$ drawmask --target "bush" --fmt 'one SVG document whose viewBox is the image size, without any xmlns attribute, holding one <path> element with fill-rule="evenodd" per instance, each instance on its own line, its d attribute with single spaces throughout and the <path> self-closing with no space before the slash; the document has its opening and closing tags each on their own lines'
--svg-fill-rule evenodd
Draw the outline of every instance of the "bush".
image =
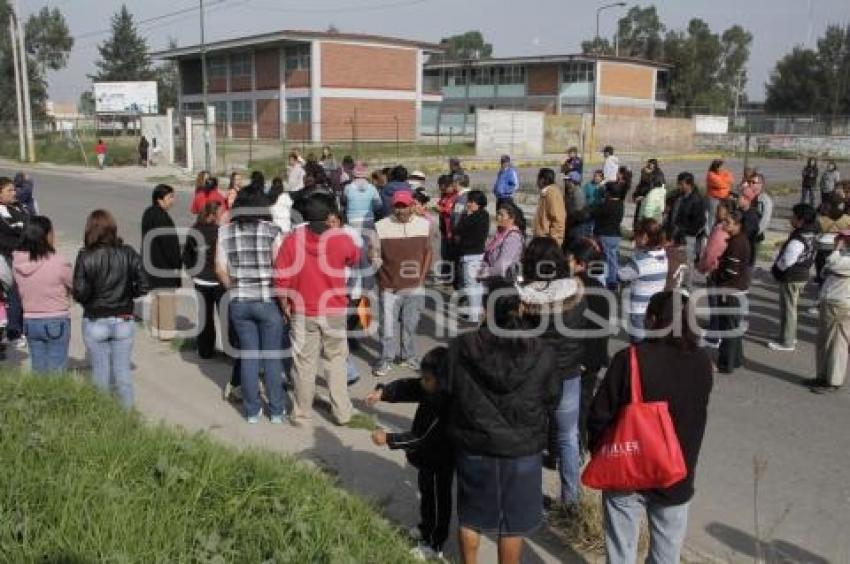
<svg viewBox="0 0 850 564">
<path fill-rule="evenodd" d="M 56 164 L 85 165 L 86 161 L 77 142 L 56 133 L 35 138 L 35 150 L 37 161 Z M 138 153 L 137 149 L 138 137 L 104 137 L 107 147 L 107 166 L 124 166 L 138 164 Z M 8 138 L 0 141 L 0 158 L 19 159 L 19 150 L 17 138 Z M 88 160 L 88 166 L 94 167 L 97 163 L 94 148 L 97 139 L 88 136 L 79 138 Z"/>
<path fill-rule="evenodd" d="M 137 414 L 125 412 L 106 396 L 72 378 L 36 378 L 0 374 L 0 460 L 4 460 L 0 492 L 0 553 L 7 562 L 409 562 L 408 547 L 367 504 L 336 488 L 326 476 L 294 460 L 259 451 L 235 452 L 203 437 L 144 424 Z"/>
</svg>

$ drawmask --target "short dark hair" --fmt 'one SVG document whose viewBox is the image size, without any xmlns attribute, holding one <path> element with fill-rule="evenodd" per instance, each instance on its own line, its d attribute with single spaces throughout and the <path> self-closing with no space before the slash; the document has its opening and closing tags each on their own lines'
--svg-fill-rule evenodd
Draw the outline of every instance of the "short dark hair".
<svg viewBox="0 0 850 564">
<path fill-rule="evenodd" d="M 260 188 L 261 189 L 265 187 L 265 179 L 264 174 L 260 171 L 254 171 L 251 173 L 250 180 L 250 184 L 256 188 Z"/>
<path fill-rule="evenodd" d="M 662 245 L 662 233 L 661 224 L 656 220 L 652 218 L 643 218 L 637 223 L 635 230 L 635 236 L 640 235 L 645 235 L 647 238 L 647 246 L 654 249 L 660 248 Z"/>
<path fill-rule="evenodd" d="M 449 174 L 443 174 L 438 177 L 437 181 L 438 187 L 445 187 L 449 186 L 453 184 L 453 176 Z"/>
<path fill-rule="evenodd" d="M 709 167 L 709 171 L 716 172 L 720 170 L 724 163 L 724 161 L 720 159 L 716 159 L 711 162 L 711 163 Z"/>
<path fill-rule="evenodd" d="M 397 165 L 391 169 L 389 176 L 389 181 L 402 182 L 406 182 L 409 176 L 408 171 L 403 165 Z"/>
<path fill-rule="evenodd" d="M 541 168 L 538 173 L 538 182 L 544 182 L 546 186 L 556 183 L 555 182 L 556 175 L 554 170 L 550 168 Z"/>
<path fill-rule="evenodd" d="M 728 219 L 732 220 L 735 224 L 742 224 L 743 220 L 743 212 L 739 208 L 735 207 L 729 210 Z"/>
<path fill-rule="evenodd" d="M 487 198 L 483 191 L 479 190 L 471 190 L 467 195 L 467 200 L 473 202 L 482 208 L 486 208 L 487 204 Z"/>
<path fill-rule="evenodd" d="M 303 205 L 303 217 L 306 222 L 321 222 L 326 221 L 333 208 L 330 204 L 325 194 L 318 193 L 313 193 L 305 201 Z"/>
<path fill-rule="evenodd" d="M 569 252 L 576 261 L 577 262 L 586 265 L 590 263 L 601 259 L 602 256 L 598 245 L 593 239 L 583 238 L 572 242 L 569 247 Z"/>
<path fill-rule="evenodd" d="M 569 267 L 568 262 L 562 250 L 555 240 L 549 237 L 535 237 L 529 243 L 522 255 L 521 263 L 523 279 L 523 283 L 527 283 L 539 281 L 551 281 L 569 277 Z"/>
<path fill-rule="evenodd" d="M 152 195 L 152 204 L 156 205 L 163 199 L 170 194 L 174 193 L 174 189 L 170 186 L 165 184 L 157 184 L 153 190 Z"/>
<path fill-rule="evenodd" d="M 607 153 L 612 155 L 614 154 L 614 150 L 613 146 L 608 145 L 603 148 L 603 153 Z"/>
<path fill-rule="evenodd" d="M 2 176 L 4 177 L 0 177 L 0 189 L 8 185 L 10 185 L 14 186 L 14 183 L 12 179 L 8 177 Z"/>
<path fill-rule="evenodd" d="M 660 331 L 665 332 L 663 336 L 655 338 L 683 350 L 694 350 L 697 346 L 697 339 L 688 322 L 688 295 L 680 290 L 669 290 L 654 294 L 650 299 L 646 313 L 646 321 L 647 329 L 654 331 Z M 680 322 L 680 327 L 673 326 L 676 321 Z M 678 309 L 681 315 L 676 315 Z M 677 307 L 681 303 L 681 308 Z"/>
<path fill-rule="evenodd" d="M 817 213 L 814 207 L 806 203 L 798 203 L 792 207 L 792 213 L 794 217 L 803 222 L 803 224 L 807 226 L 812 225 L 817 221 Z"/>
<path fill-rule="evenodd" d="M 438 346 L 428 351 L 422 358 L 420 362 L 420 373 L 424 375 L 426 373 L 437 374 L 445 363 L 448 357 L 448 348 L 444 346 Z"/>
<path fill-rule="evenodd" d="M 21 234 L 18 248 L 22 251 L 27 252 L 31 261 L 36 261 L 54 254 L 55 250 L 48 241 L 48 235 L 53 229 L 52 223 L 48 217 L 37 215 L 30 218 L 26 224 Z"/>
<path fill-rule="evenodd" d="M 233 204 L 231 217 L 232 221 L 240 224 L 245 223 L 256 223 L 260 221 L 271 221 L 271 216 L 268 209 L 268 201 L 264 194 L 260 192 L 252 190 L 240 190 Z"/>
<path fill-rule="evenodd" d="M 413 196 L 416 201 L 421 204 L 424 205 L 430 202 L 430 196 L 426 193 L 424 189 L 418 189 L 413 192 Z"/>
<path fill-rule="evenodd" d="M 463 187 L 465 188 L 470 186 L 470 176 L 464 173 L 462 174 L 455 174 L 453 178 L 455 182 L 456 181 Z"/>
<path fill-rule="evenodd" d="M 352 167 L 355 165 L 355 161 L 351 155 L 345 155 L 342 160 L 342 166 L 347 167 Z"/>
<path fill-rule="evenodd" d="M 677 177 L 677 183 L 683 183 L 689 186 L 695 186 L 695 179 L 693 174 L 689 172 L 681 172 Z"/>
</svg>

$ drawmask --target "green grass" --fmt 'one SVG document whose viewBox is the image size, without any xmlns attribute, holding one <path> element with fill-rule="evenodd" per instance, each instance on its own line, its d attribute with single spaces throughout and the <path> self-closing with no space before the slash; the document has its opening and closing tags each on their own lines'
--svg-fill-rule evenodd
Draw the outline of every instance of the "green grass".
<svg viewBox="0 0 850 564">
<path fill-rule="evenodd" d="M 380 427 L 372 415 L 361 413 L 355 413 L 346 426 L 355 429 L 361 429 L 369 431 L 374 431 Z"/>
<path fill-rule="evenodd" d="M 46 136 L 37 137 L 35 141 L 35 152 L 37 161 L 63 165 L 85 165 L 86 161 L 83 157 L 80 147 L 76 142 L 63 138 L 57 134 Z M 138 164 L 137 139 L 134 137 L 121 137 L 119 138 L 104 138 L 107 145 L 107 166 L 121 166 Z M 0 141 L 0 157 L 11 159 L 18 159 L 20 155 L 17 138 L 7 138 Z M 96 138 L 82 137 L 80 141 L 88 159 L 88 166 L 96 167 L 96 158 L 94 152 Z"/>
<path fill-rule="evenodd" d="M 291 459 L 260 451 L 238 452 L 219 445 L 204 436 L 145 425 L 138 415 L 122 411 L 114 402 L 71 377 L 39 379 L 6 373 L 0 377 L 0 453 L 4 476 L 0 483 L 0 553 L 4 562 L 290 562 L 329 563 L 410 561 L 407 545 L 369 505 L 337 488 L 327 476 Z"/>
</svg>

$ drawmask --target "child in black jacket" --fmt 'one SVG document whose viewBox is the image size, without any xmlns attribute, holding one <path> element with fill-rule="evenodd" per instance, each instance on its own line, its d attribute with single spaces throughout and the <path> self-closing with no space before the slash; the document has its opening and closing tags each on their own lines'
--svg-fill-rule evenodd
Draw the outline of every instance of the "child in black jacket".
<svg viewBox="0 0 850 564">
<path fill-rule="evenodd" d="M 423 358 L 420 365 L 421 378 L 400 379 L 386 385 L 379 384 L 366 398 L 367 405 L 373 406 L 380 401 L 392 403 L 410 402 L 419 404 L 414 417 L 412 428 L 409 432 L 389 433 L 382 429 L 374 430 L 371 437 L 376 445 L 386 445 L 391 449 L 404 449 L 409 463 L 418 469 L 418 482 L 420 494 L 420 523 L 418 527 L 423 545 L 419 547 L 419 552 L 428 557 L 441 556 L 443 545 L 448 537 L 452 511 L 452 486 L 454 471 L 454 451 L 444 432 L 446 403 L 438 390 L 437 372 L 447 357 L 447 347 L 437 347 L 428 352 Z"/>
<path fill-rule="evenodd" d="M 465 213 L 460 220 L 454 231 L 454 243 L 456 252 L 460 262 L 462 288 L 467 295 L 468 305 L 466 320 L 475 323 L 479 321 L 483 313 L 482 307 L 484 288 L 479 276 L 482 268 L 484 252 L 490 228 L 490 218 L 486 208 L 487 204 L 487 197 L 479 190 L 473 190 L 468 193 Z"/>
</svg>

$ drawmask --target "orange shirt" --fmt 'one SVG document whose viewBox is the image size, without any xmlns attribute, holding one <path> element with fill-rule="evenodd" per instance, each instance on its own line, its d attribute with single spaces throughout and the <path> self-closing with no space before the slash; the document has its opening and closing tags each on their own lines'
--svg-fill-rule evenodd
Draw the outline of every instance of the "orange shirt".
<svg viewBox="0 0 850 564">
<path fill-rule="evenodd" d="M 717 199 L 724 199 L 728 198 L 735 180 L 733 175 L 728 169 L 720 169 L 717 173 L 709 171 L 706 177 L 706 190 L 709 197 Z"/>
</svg>

